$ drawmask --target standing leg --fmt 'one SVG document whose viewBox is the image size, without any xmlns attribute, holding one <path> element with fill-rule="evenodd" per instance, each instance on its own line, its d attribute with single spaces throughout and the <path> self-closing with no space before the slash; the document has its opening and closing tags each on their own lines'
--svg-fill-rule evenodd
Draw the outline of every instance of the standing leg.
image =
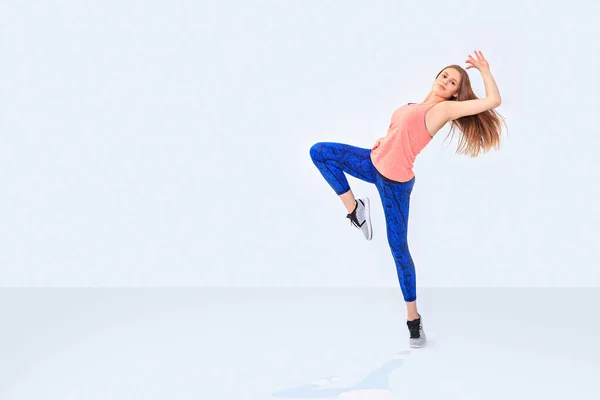
<svg viewBox="0 0 600 400">
<path fill-rule="evenodd" d="M 396 266 L 398 279 L 403 295 L 404 299 L 407 304 L 407 316 L 409 320 L 418 318 L 418 313 L 416 307 L 416 273 L 414 265 L 409 249 L 407 236 L 410 198 L 410 194 L 414 185 L 414 177 L 411 181 L 400 183 L 387 180 L 379 175 L 377 185 L 381 198 L 385 216 L 388 241 Z"/>
<path fill-rule="evenodd" d="M 407 182 L 395 182 L 387 180 L 379 175 L 377 186 L 381 196 L 386 220 L 388 240 L 395 261 L 398 277 L 407 309 L 407 324 L 410 334 L 409 343 L 411 347 L 418 348 L 426 345 L 426 336 L 423 329 L 421 316 L 417 313 L 416 302 L 416 273 L 413 261 L 409 251 L 407 236 L 410 195 L 415 182 L 414 178 Z"/>
</svg>

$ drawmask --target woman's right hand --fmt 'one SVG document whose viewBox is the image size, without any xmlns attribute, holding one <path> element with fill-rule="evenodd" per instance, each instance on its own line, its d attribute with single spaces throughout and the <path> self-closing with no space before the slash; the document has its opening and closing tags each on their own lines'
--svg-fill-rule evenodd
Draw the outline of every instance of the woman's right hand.
<svg viewBox="0 0 600 400">
<path fill-rule="evenodd" d="M 481 51 L 474 50 L 476 51 L 474 51 L 476 59 L 475 57 L 474 59 L 470 54 L 467 60 L 464 62 L 471 64 L 464 69 L 474 68 L 478 69 L 481 73 L 482 70 L 489 70 L 489 65 L 487 61 L 484 57 Z"/>
</svg>

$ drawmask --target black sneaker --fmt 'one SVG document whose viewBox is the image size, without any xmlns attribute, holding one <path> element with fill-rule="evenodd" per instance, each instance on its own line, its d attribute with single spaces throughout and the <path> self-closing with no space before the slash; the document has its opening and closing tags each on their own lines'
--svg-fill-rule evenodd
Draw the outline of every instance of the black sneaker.
<svg viewBox="0 0 600 400">
<path fill-rule="evenodd" d="M 426 346 L 426 338 L 425 334 L 423 330 L 422 322 L 422 318 L 419 313 L 419 318 L 415 320 L 411 321 L 407 321 L 407 325 L 410 333 L 409 346 L 415 348 L 420 348 Z"/>
<path fill-rule="evenodd" d="M 372 230 L 370 218 L 370 205 L 369 198 L 365 197 L 364 199 L 358 199 L 356 202 L 356 206 L 353 212 L 347 215 L 347 217 L 355 227 L 361 230 L 367 240 L 372 240 Z"/>
</svg>

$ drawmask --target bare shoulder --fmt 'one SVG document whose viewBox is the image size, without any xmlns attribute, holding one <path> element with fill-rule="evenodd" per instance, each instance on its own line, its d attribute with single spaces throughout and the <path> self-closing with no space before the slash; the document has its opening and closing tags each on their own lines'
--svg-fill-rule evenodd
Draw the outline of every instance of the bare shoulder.
<svg viewBox="0 0 600 400">
<path fill-rule="evenodd" d="M 425 123 L 427 129 L 431 137 L 434 137 L 437 132 L 449 121 L 447 111 L 445 108 L 444 103 L 448 103 L 450 101 L 444 101 L 435 105 L 429 110 L 426 112 Z"/>
<path fill-rule="evenodd" d="M 444 114 L 448 121 L 456 120 L 462 117 L 478 114 L 497 107 L 501 104 L 501 100 L 486 97 L 486 98 L 477 99 L 461 101 L 445 101 L 440 104 L 440 113 Z"/>
</svg>

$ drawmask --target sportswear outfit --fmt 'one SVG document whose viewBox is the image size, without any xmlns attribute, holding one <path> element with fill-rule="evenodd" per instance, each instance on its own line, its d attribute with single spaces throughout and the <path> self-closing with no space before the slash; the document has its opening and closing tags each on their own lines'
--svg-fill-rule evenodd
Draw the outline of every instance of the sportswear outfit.
<svg viewBox="0 0 600 400">
<path fill-rule="evenodd" d="M 353 146 L 347 144 L 330 142 L 319 142 L 310 147 L 310 155 L 315 165 L 328 183 L 338 196 L 348 192 L 350 188 L 345 173 L 375 185 L 381 198 L 385 217 L 388 242 L 395 262 L 399 282 L 405 302 L 416 301 L 416 277 L 414 264 L 410 254 L 407 239 L 410 195 L 415 183 L 413 166 L 417 156 L 432 139 L 425 122 L 426 113 L 437 103 L 427 103 L 421 104 L 409 103 L 400 107 L 393 112 L 386 136 L 379 138 L 370 149 Z M 372 237 L 372 229 L 370 221 L 370 206 L 368 198 L 357 199 L 354 211 L 347 215 L 353 225 L 360 229 L 369 241 Z M 419 347 L 415 337 L 423 329 L 420 325 L 411 330 L 411 343 Z"/>
</svg>

